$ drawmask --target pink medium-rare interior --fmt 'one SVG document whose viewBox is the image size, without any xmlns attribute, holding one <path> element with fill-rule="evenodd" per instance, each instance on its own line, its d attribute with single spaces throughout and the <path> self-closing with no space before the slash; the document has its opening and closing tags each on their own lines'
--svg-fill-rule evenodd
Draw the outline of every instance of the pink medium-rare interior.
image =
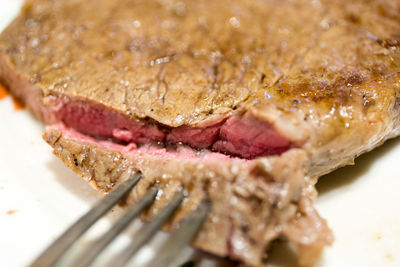
<svg viewBox="0 0 400 267">
<path fill-rule="evenodd" d="M 83 134 L 71 128 L 67 128 L 62 124 L 47 126 L 46 131 L 48 133 L 53 130 L 57 130 L 61 132 L 63 138 L 89 144 L 94 144 L 101 148 L 114 151 L 118 151 L 127 156 L 134 159 L 142 156 L 143 155 L 149 156 L 153 158 L 178 159 L 200 161 L 204 162 L 217 160 L 219 161 L 224 160 L 246 162 L 246 159 L 233 158 L 224 154 L 207 150 L 199 151 L 182 144 L 170 147 L 163 147 L 153 143 L 146 144 L 138 147 L 135 143 L 119 144 L 106 140 L 100 140 Z"/>
<path fill-rule="evenodd" d="M 108 109 L 100 104 L 90 102 L 76 99 L 65 98 L 58 98 L 53 103 L 53 110 L 57 119 L 68 127 L 72 128 L 80 132 L 94 137 L 113 138 L 124 142 L 142 145 L 154 142 L 160 142 L 165 144 L 178 143 L 182 143 L 196 149 L 208 149 L 243 158 L 250 159 L 263 156 L 280 154 L 291 148 L 291 142 L 276 131 L 271 124 L 246 113 L 243 115 L 234 115 L 223 121 L 211 126 L 192 128 L 194 127 L 182 126 L 173 128 L 149 121 L 132 120 L 127 116 L 116 111 Z"/>
<path fill-rule="evenodd" d="M 219 138 L 213 143 L 213 150 L 220 151 L 233 155 L 239 155 L 244 158 L 253 158 L 258 156 L 275 155 L 283 153 L 291 147 L 289 140 L 277 132 L 271 125 L 252 116 L 246 114 L 241 117 L 232 116 L 223 124 L 219 130 Z"/>
</svg>

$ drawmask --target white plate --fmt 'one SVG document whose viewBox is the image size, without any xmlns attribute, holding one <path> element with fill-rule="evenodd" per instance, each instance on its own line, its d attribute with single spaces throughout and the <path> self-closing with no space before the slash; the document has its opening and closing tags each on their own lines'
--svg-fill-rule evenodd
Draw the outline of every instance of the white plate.
<svg viewBox="0 0 400 267">
<path fill-rule="evenodd" d="M 53 240 L 72 222 L 88 209 L 99 197 L 95 191 L 52 155 L 51 149 L 41 138 L 43 127 L 25 111 L 15 111 L 11 99 L 8 97 L 0 102 L 0 120 L 2 127 L 0 131 L 0 266 L 26 266 Z M 316 266 L 334 267 L 353 266 L 400 266 L 400 140 L 396 139 L 357 160 L 356 166 L 346 167 L 322 178 L 318 186 L 320 193 L 316 206 L 322 216 L 326 218 L 335 235 L 335 242 L 332 247 L 327 248 L 323 256 Z M 270 262 L 272 266 L 295 266 L 295 256 L 285 245 L 278 245 L 273 249 Z M 0 0 L 0 30 L 17 14 L 21 2 L 14 0 Z M 93 230 L 76 249 L 77 251 L 102 231 L 106 230 L 118 211 L 114 211 Z M 153 255 L 153 249 L 167 236 L 162 234 L 143 251 L 132 266 L 137 266 Z M 129 239 L 125 236 L 119 239 L 117 243 L 108 250 L 106 257 L 114 253 Z M 215 265 L 212 259 L 202 257 L 201 266 Z M 106 266 L 104 258 L 96 262 L 95 266 Z M 192 254 L 192 249 L 186 249 L 183 258 L 187 258 Z M 132 226 L 129 232 L 133 232 L 137 226 Z"/>
</svg>

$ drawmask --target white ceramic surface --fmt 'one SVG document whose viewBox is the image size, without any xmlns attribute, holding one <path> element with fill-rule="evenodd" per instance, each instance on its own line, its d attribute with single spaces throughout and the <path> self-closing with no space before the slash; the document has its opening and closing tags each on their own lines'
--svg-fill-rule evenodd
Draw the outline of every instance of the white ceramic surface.
<svg viewBox="0 0 400 267">
<path fill-rule="evenodd" d="M 50 147 L 40 138 L 44 127 L 26 112 L 14 110 L 11 98 L 8 97 L 0 102 L 0 266 L 26 266 L 59 234 L 72 222 L 90 207 L 99 197 L 95 191 L 53 156 Z M 315 266 L 321 267 L 368 266 L 400 266 L 400 173 L 400 139 L 390 141 L 383 146 L 357 160 L 356 165 L 344 168 L 322 178 L 318 185 L 320 195 L 316 203 L 317 209 L 328 222 L 335 234 L 335 243 L 325 250 L 323 257 Z M 286 245 L 278 245 L 273 248 L 270 262 L 271 266 L 295 266 L 295 257 Z M 0 29 L 4 28 L 17 13 L 21 3 L 16 0 L 0 0 Z M 120 212 L 116 210 L 104 220 L 75 248 L 75 251 L 83 247 L 99 233 L 105 230 Z M 131 265 L 138 266 L 154 254 L 153 248 L 166 239 L 166 234 L 160 234 L 140 255 Z M 105 258 L 113 253 L 129 241 L 129 237 L 138 225 L 132 227 L 124 237 L 119 238 L 117 243 L 108 250 L 106 256 L 96 262 L 94 266 L 107 266 Z M 212 266 L 218 264 L 208 256 L 197 254 L 193 257 L 202 258 L 200 266 Z M 183 258 L 188 258 L 192 253 L 192 249 L 186 249 Z"/>
</svg>

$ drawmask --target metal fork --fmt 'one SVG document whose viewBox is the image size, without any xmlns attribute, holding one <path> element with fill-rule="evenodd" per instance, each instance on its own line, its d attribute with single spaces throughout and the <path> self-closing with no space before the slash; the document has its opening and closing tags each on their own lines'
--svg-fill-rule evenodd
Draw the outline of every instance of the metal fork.
<svg viewBox="0 0 400 267">
<path fill-rule="evenodd" d="M 70 227 L 56 240 L 32 263 L 31 267 L 41 267 L 54 266 L 62 257 L 67 250 L 97 221 L 121 200 L 131 189 L 135 187 L 142 178 L 141 172 L 137 172 L 112 191 Z M 205 199 L 199 205 L 180 225 L 171 235 L 169 239 L 159 252 L 157 258 L 152 261 L 151 266 L 167 266 L 172 263 L 174 259 L 183 248 L 193 239 L 208 215 L 211 205 L 209 201 Z M 147 192 L 137 203 L 130 207 L 120 219 L 104 234 L 78 255 L 72 266 L 77 267 L 89 266 L 110 243 L 147 207 L 154 201 L 159 190 L 157 187 L 152 187 Z M 128 247 L 125 248 L 113 261 L 112 266 L 119 267 L 125 265 L 130 259 L 146 242 L 150 240 L 165 222 L 169 219 L 185 197 L 182 189 L 176 193 L 172 199 L 151 221 L 144 225 Z"/>
</svg>

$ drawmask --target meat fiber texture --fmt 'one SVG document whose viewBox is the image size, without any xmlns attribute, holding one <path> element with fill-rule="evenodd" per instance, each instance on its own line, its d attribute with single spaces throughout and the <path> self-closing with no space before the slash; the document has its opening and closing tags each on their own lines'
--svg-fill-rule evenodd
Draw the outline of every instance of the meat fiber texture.
<svg viewBox="0 0 400 267">
<path fill-rule="evenodd" d="M 206 197 L 212 201 L 212 210 L 193 244 L 197 248 L 210 252 L 219 256 L 241 261 L 253 266 L 259 266 L 270 242 L 278 238 L 285 238 L 294 243 L 301 254 L 300 262 L 309 263 L 318 257 L 324 245 L 331 243 L 332 236 L 324 220 L 320 217 L 312 206 L 313 187 L 304 176 L 303 162 L 304 152 L 293 150 L 279 157 L 277 156 L 248 161 L 209 151 L 197 152 L 183 145 L 179 145 L 175 148 L 166 148 L 155 145 L 146 145 L 139 147 L 132 145 L 122 145 L 94 139 L 60 125 L 49 127 L 43 137 L 54 149 L 54 153 L 69 167 L 83 177 L 101 191 L 106 192 L 113 186 L 117 185 L 132 174 L 136 170 L 142 170 L 144 177 L 134 189 L 126 201 L 128 205 L 138 200 L 151 187 L 155 185 L 163 190 L 162 197 L 156 201 L 144 219 L 150 218 L 164 206 L 183 185 L 190 195 L 174 216 L 168 229 L 174 229 L 184 217 L 192 211 Z"/>
<path fill-rule="evenodd" d="M 269 0 L 259 1 L 189 1 L 89 0 L 85 1 L 33 0 L 26 3 L 20 14 L 0 36 L 0 79 L 14 95 L 24 100 L 35 115 L 50 126 L 44 136 L 62 160 L 102 192 L 109 191 L 135 170 L 143 171 L 145 178 L 130 196 L 133 203 L 151 184 L 158 183 L 169 193 L 157 205 L 162 206 L 176 188 L 183 185 L 189 193 L 188 204 L 182 207 L 173 224 L 177 224 L 205 195 L 212 200 L 213 207 L 208 220 L 194 243 L 196 247 L 252 265 L 260 264 L 269 243 L 275 238 L 285 238 L 296 245 L 303 263 L 311 263 L 332 239 L 325 222 L 316 213 L 311 205 L 315 195 L 313 186 L 319 176 L 346 164 L 352 164 L 355 157 L 399 134 L 400 5 L 398 1 L 369 1 L 367 5 L 362 0 L 282 1 Z"/>
</svg>

